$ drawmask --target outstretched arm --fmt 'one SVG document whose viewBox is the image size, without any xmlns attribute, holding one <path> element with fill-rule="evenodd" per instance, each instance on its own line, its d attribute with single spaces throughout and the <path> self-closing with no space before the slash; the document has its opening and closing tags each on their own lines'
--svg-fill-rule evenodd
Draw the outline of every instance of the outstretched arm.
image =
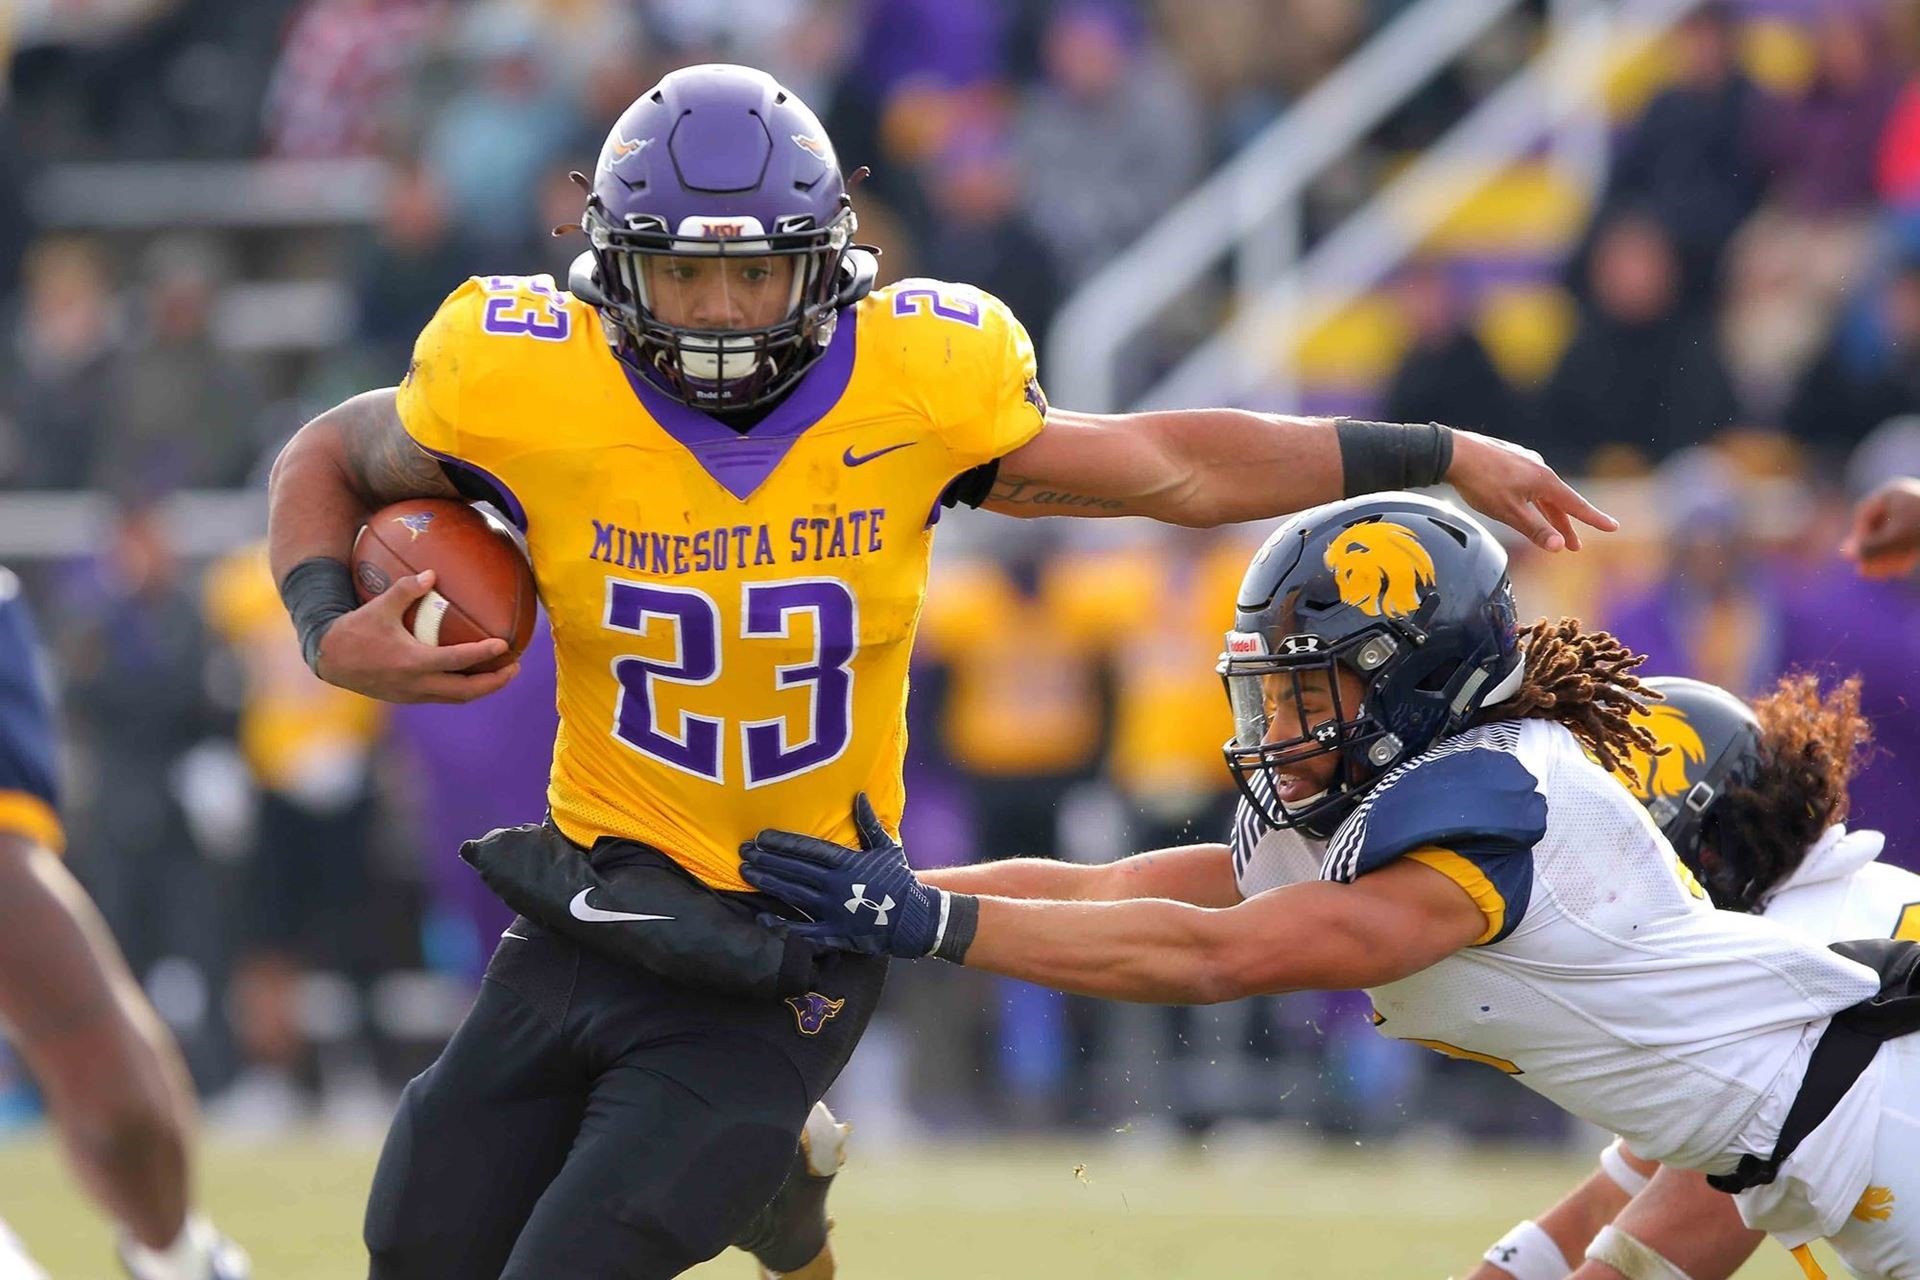
<svg viewBox="0 0 1920 1280">
<path fill-rule="evenodd" d="M 961 893 L 1016 899 L 1041 899 L 1071 901 L 1115 901 L 1137 898 L 1162 898 L 1202 907 L 1225 908 L 1242 901 L 1233 873 L 1231 854 L 1225 845 L 1211 844 L 1162 849 L 1134 855 L 1105 864 L 1079 864 L 1046 859 L 1011 859 L 920 873 L 921 882 L 931 887 Z"/>
<path fill-rule="evenodd" d="M 1231 409 L 1180 410 L 1121 415 L 1086 414 L 1054 408 L 1037 436 L 1004 457 L 985 508 L 1011 515 L 1146 516 L 1176 524 L 1200 527 L 1280 516 L 1359 492 L 1448 481 L 1474 509 L 1511 525 L 1547 550 L 1579 549 L 1575 520 L 1609 531 L 1618 523 L 1583 498 L 1530 451 L 1468 431 L 1454 431 L 1451 463 L 1442 474 L 1420 475 L 1421 460 L 1409 460 L 1411 479 L 1375 482 L 1375 469 L 1342 454 L 1343 433 L 1351 451 L 1356 436 L 1329 419 L 1289 417 Z M 1409 439 L 1416 447 L 1423 438 L 1417 427 Z"/>
<path fill-rule="evenodd" d="M 1348 884 L 1309 882 L 1268 891 L 1229 909 L 1207 909 L 1164 900 L 1087 903 L 980 899 L 977 929 L 964 958 L 966 965 L 1074 993 L 1152 1003 L 1211 1004 L 1257 994 L 1369 987 L 1408 977 L 1473 942 L 1485 929 L 1485 918 L 1462 888 L 1439 873 L 1417 863 L 1402 861 Z"/>
<path fill-rule="evenodd" d="M 751 886 L 791 904 L 808 918 L 793 931 L 831 946 L 908 957 L 932 955 L 1073 993 L 1144 1002 L 1213 1003 L 1255 994 L 1374 986 L 1417 972 L 1484 937 L 1489 922 L 1480 905 L 1453 879 L 1415 859 L 1399 859 L 1348 884 L 1314 881 L 1269 891 L 1232 907 L 1210 908 L 1155 897 L 1112 901 L 1064 901 L 977 897 L 935 888 L 915 877 L 898 842 L 880 825 L 863 793 L 854 804 L 862 848 L 855 850 L 799 833 L 764 830 L 742 849 L 742 875 Z"/>
</svg>

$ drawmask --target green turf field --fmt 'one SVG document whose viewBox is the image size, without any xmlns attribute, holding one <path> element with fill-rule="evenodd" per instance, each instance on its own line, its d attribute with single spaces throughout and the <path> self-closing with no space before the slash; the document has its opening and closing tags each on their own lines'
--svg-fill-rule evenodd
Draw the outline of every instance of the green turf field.
<svg viewBox="0 0 1920 1280">
<path fill-rule="evenodd" d="M 1584 1170 L 1578 1161 L 1533 1155 L 1334 1152 L 1319 1147 L 1239 1149 L 1216 1158 L 1144 1150 L 1122 1137 L 1103 1142 L 974 1147 L 855 1158 L 835 1192 L 838 1250 L 846 1280 L 1007 1280 L 1100 1277 L 1104 1280 L 1248 1280 L 1265 1277 L 1402 1280 L 1463 1274 L 1485 1244 Z M 258 1280 L 333 1280 L 365 1274 L 357 1227 L 374 1150 L 315 1139 L 258 1146 L 210 1145 L 204 1159 L 205 1204 L 253 1252 Z M 57 1280 L 104 1280 L 119 1273 L 109 1260 L 107 1233 L 80 1201 L 52 1147 L 36 1140 L 0 1147 L 0 1210 Z M 1769 1244 L 1742 1274 L 1743 1280 L 1797 1280 L 1799 1272 L 1783 1252 Z M 701 1280 L 749 1280 L 753 1266 L 736 1252 L 692 1273 Z"/>
</svg>

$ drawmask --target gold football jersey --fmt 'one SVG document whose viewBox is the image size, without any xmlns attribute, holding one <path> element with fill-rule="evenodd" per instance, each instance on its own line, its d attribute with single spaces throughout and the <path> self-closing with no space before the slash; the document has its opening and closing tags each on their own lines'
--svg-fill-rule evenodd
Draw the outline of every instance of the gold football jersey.
<svg viewBox="0 0 1920 1280">
<path fill-rule="evenodd" d="M 850 803 L 864 789 L 884 822 L 898 828 L 909 662 L 942 495 L 958 476 L 1031 440 L 1045 419 L 1030 341 L 1000 302 L 968 285 L 906 280 L 843 311 L 828 350 L 783 401 L 745 434 L 668 397 L 612 355 L 596 311 L 541 276 L 473 278 L 452 294 L 421 335 L 397 401 L 404 427 L 425 450 L 487 482 L 524 530 L 556 646 L 560 724 L 548 791 L 552 821 L 579 845 L 615 835 L 657 846 L 713 888 L 740 889 L 738 845 L 770 826 L 855 844 Z"/>
</svg>

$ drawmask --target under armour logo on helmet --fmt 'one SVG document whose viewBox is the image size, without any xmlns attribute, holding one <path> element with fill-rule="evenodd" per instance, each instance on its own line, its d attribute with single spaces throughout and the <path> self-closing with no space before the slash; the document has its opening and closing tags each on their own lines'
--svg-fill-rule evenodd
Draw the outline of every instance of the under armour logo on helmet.
<svg viewBox="0 0 1920 1280">
<path fill-rule="evenodd" d="M 896 904 L 890 895 L 883 895 L 882 902 L 875 902 L 865 897 L 866 886 L 863 882 L 851 885 L 853 895 L 843 904 L 849 913 L 856 915 L 860 907 L 870 907 L 876 910 L 875 926 L 885 926 L 889 913 Z"/>
</svg>

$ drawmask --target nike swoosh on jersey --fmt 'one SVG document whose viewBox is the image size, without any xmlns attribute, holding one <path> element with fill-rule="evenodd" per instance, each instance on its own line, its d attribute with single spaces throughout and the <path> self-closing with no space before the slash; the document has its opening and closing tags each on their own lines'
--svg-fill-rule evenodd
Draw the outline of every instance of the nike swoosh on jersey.
<svg viewBox="0 0 1920 1280">
<path fill-rule="evenodd" d="M 675 919 L 671 916 L 611 911 L 590 906 L 586 900 L 591 890 L 583 889 L 569 901 L 569 913 L 575 918 L 585 922 L 662 921 Z"/>
<path fill-rule="evenodd" d="M 870 453 L 857 455 L 849 445 L 843 454 L 843 463 L 849 467 L 857 467 L 892 452 L 912 446 L 917 441 L 906 441 L 881 448 Z"/>
</svg>

